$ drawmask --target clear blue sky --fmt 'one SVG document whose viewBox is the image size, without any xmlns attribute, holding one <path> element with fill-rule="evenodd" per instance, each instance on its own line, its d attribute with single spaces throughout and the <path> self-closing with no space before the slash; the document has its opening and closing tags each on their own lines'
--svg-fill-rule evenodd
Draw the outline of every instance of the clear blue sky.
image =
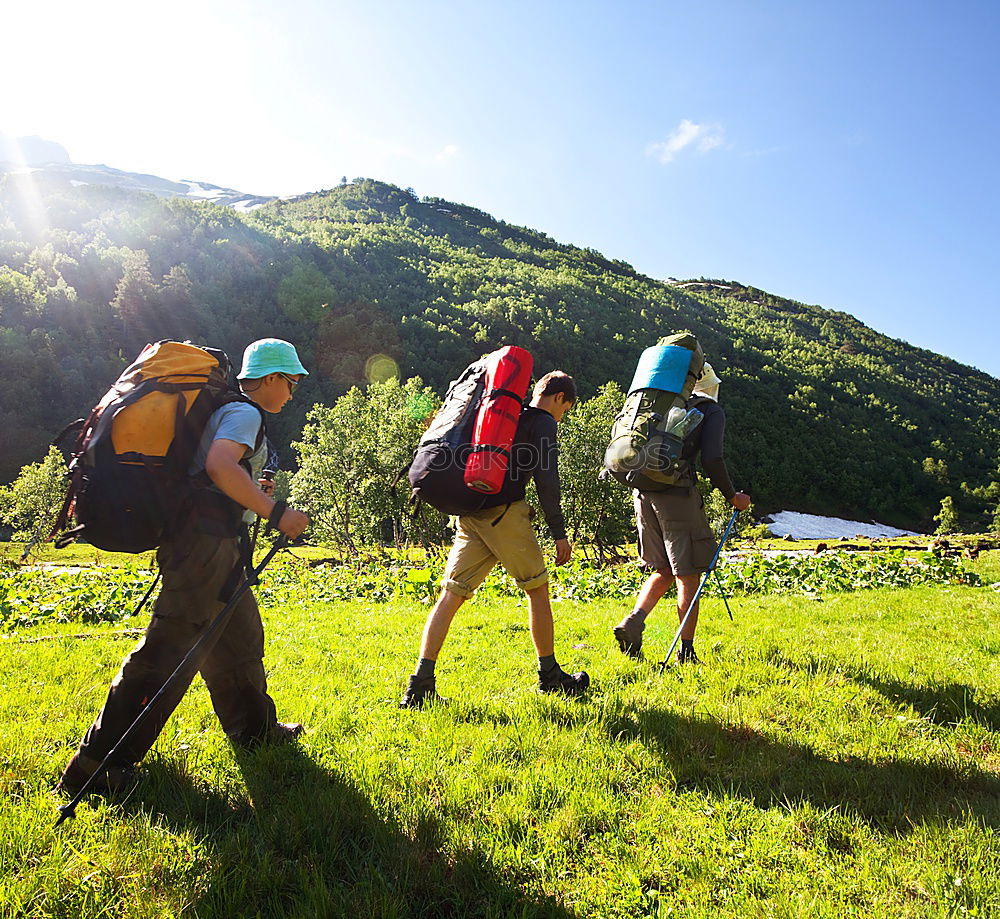
<svg viewBox="0 0 1000 919">
<path fill-rule="evenodd" d="M 874 328 L 1000 375 L 997 267 L 1000 139 L 1000 2 L 616 2 L 310 2 L 106 0 L 97 4 L 42 2 L 7 11 L 0 132 L 41 136 L 64 144 L 74 161 L 206 181 L 261 194 L 293 194 L 336 185 L 342 175 L 373 177 L 479 207 L 502 218 L 623 259 L 653 277 L 715 276 L 735 279 L 788 297 L 852 313 Z"/>
</svg>

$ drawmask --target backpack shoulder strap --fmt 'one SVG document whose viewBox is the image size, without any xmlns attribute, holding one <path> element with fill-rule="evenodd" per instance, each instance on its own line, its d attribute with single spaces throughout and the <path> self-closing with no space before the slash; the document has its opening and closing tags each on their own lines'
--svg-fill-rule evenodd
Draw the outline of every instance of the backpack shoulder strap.
<svg viewBox="0 0 1000 919">
<path fill-rule="evenodd" d="M 257 410 L 260 416 L 261 422 L 253 449 L 254 454 L 258 451 L 264 443 L 267 437 L 267 424 L 265 412 L 259 405 L 239 390 L 227 390 L 220 398 L 215 410 L 230 404 L 239 403 L 248 404 Z"/>
<path fill-rule="evenodd" d="M 689 398 L 686 402 L 686 408 L 700 408 L 704 405 L 709 404 L 718 404 L 715 400 L 704 396 L 694 395 Z"/>
</svg>

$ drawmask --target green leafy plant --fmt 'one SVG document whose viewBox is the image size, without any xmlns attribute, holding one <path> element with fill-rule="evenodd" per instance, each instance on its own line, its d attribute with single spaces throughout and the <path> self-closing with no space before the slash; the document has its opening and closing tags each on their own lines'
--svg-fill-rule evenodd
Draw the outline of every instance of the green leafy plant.
<svg viewBox="0 0 1000 919">
<path fill-rule="evenodd" d="M 928 552 L 909 555 L 900 550 L 875 553 L 832 552 L 817 556 L 746 554 L 724 559 L 704 590 L 707 596 L 719 596 L 719 581 L 726 593 L 740 595 L 789 594 L 812 595 L 859 590 L 904 588 L 923 584 L 983 586 L 983 579 L 957 559 Z M 264 573 L 256 593 L 262 605 L 271 608 L 284 606 L 293 596 L 319 602 L 364 600 L 376 604 L 404 598 L 426 604 L 436 599 L 447 556 L 442 549 L 431 549 L 414 558 L 404 552 L 364 552 L 345 563 L 317 566 L 291 556 L 278 557 Z M 47 622 L 117 622 L 127 617 L 149 585 L 153 573 L 133 565 L 116 568 L 98 568 L 67 571 L 9 567 L 0 569 L 0 628 L 11 629 Z M 613 599 L 625 602 L 636 595 L 647 574 L 636 564 L 597 564 L 578 557 L 565 566 L 550 569 L 550 591 L 555 599 L 579 602 Z M 478 591 L 483 598 L 520 598 L 522 592 L 500 567 L 495 568 Z"/>
</svg>

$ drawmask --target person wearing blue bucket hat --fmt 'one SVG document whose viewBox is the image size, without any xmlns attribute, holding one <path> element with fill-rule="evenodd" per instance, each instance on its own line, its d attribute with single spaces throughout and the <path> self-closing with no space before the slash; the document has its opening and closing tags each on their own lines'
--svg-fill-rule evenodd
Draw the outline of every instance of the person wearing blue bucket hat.
<svg viewBox="0 0 1000 919">
<path fill-rule="evenodd" d="M 307 370 L 302 366 L 295 347 L 289 342 L 274 338 L 259 339 L 248 345 L 244 352 L 242 369 L 238 376 L 239 380 L 252 379 L 259 379 L 273 373 L 285 374 L 299 378 L 309 375 Z"/>
<path fill-rule="evenodd" d="M 257 515 L 291 539 L 300 536 L 310 522 L 307 515 L 272 498 L 270 483 L 261 477 L 268 453 L 263 414 L 280 412 L 307 373 L 291 343 L 268 337 L 247 346 L 238 378 L 241 391 L 210 415 L 188 472 L 195 491 L 188 526 L 158 547 L 157 560 L 163 581 L 150 623 L 140 644 L 128 655 L 111 686 L 104 706 L 63 773 L 59 787 L 70 795 L 81 789 L 136 719 L 158 687 L 162 687 L 244 577 L 249 550 L 245 515 Z M 221 725 L 236 749 L 250 749 L 262 743 L 290 741 L 302 733 L 303 725 L 278 722 L 275 703 L 268 693 L 264 665 L 264 632 L 256 600 L 247 589 L 207 649 L 199 666 Z M 111 791 L 129 782 L 135 766 L 150 748 L 190 684 L 179 680 L 149 719 L 131 737 L 119 760 L 102 772 L 96 787 Z"/>
</svg>

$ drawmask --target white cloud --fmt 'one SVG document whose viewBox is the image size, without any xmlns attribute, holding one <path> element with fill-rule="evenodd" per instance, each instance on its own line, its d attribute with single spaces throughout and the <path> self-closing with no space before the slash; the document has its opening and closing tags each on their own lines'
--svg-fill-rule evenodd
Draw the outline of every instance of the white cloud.
<svg viewBox="0 0 1000 919">
<path fill-rule="evenodd" d="M 666 164 L 671 162 L 679 152 L 690 147 L 703 154 L 724 144 L 724 128 L 718 124 L 699 124 L 684 118 L 665 141 L 651 143 L 647 148 L 647 155 L 656 156 L 660 162 Z"/>
</svg>

